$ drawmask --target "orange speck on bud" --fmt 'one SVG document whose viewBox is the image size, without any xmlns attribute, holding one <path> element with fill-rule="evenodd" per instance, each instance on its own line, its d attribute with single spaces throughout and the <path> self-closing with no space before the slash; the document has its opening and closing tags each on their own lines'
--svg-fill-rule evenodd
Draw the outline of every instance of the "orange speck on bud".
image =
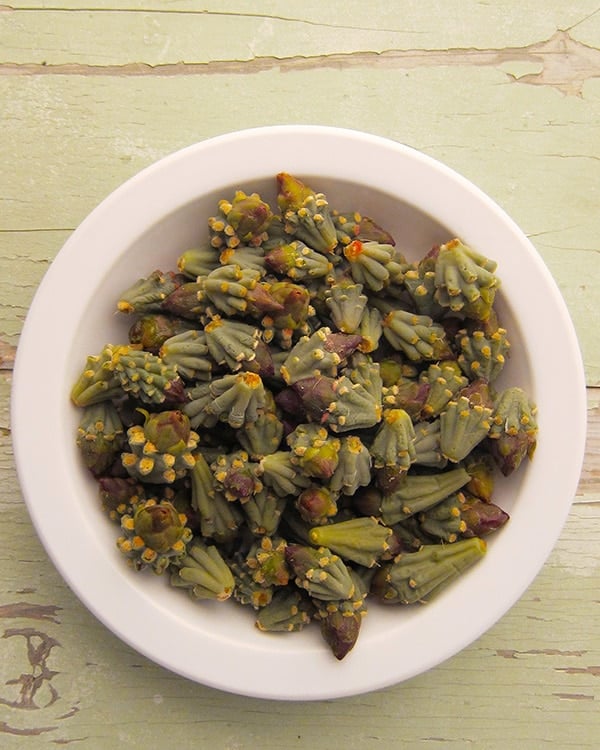
<svg viewBox="0 0 600 750">
<path fill-rule="evenodd" d="M 246 372 L 241 374 L 241 380 L 250 388 L 254 389 L 260 387 L 262 382 L 261 378 L 258 374 L 250 372 Z"/>
<path fill-rule="evenodd" d="M 343 251 L 346 258 L 349 262 L 353 262 L 357 260 L 357 259 L 364 250 L 363 243 L 359 240 L 355 240 L 346 246 L 345 246 Z"/>
</svg>

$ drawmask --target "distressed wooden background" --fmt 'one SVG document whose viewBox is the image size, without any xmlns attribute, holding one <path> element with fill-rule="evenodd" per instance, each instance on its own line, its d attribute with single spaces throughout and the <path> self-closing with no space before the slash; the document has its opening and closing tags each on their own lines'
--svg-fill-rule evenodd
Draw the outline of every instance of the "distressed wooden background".
<svg viewBox="0 0 600 750">
<path fill-rule="evenodd" d="M 600 742 L 600 318 L 600 13 L 599 0 L 461 0 L 284 1 L 102 0 L 31 0 L 0 5 L 0 748 L 37 748 L 73 744 L 83 749 L 195 747 L 235 750 L 336 747 L 366 750 L 382 748 L 597 748 Z M 100 625 L 65 586 L 39 544 L 20 495 L 12 459 L 9 410 L 12 365 L 21 327 L 37 285 L 68 235 L 103 197 L 142 167 L 183 146 L 234 129 L 274 123 L 317 123 L 359 128 L 412 145 L 454 167 L 486 191 L 514 217 L 535 244 L 561 288 L 580 338 L 589 389 L 588 447 L 581 481 L 566 526 L 546 566 L 518 604 L 472 646 L 432 671 L 390 689 L 364 696 L 309 705 L 274 703 L 223 694 L 172 675 L 136 654 Z"/>
</svg>

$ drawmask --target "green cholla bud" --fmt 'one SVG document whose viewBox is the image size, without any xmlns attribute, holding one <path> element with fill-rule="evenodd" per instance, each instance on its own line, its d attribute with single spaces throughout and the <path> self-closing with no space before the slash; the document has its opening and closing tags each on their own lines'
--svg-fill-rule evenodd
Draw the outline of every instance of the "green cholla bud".
<svg viewBox="0 0 600 750">
<path fill-rule="evenodd" d="M 392 563 L 381 566 L 375 574 L 371 587 L 371 593 L 384 603 L 394 603 L 407 604 L 429 601 L 485 555 L 486 545 L 482 539 L 475 537 L 447 545 L 426 545 L 417 551 L 398 555 Z"/>
<path fill-rule="evenodd" d="M 162 360 L 167 366 L 175 368 L 182 377 L 190 381 L 210 379 L 213 365 L 208 355 L 209 350 L 204 332 L 195 330 L 188 330 L 168 338 L 162 345 L 159 353 Z"/>
<path fill-rule="evenodd" d="M 461 466 L 451 470 L 434 474 L 420 475 L 405 474 L 393 492 L 384 495 L 381 501 L 381 517 L 384 524 L 389 526 L 393 525 L 414 514 L 436 504 L 464 486 L 470 479 L 468 472 Z"/>
<path fill-rule="evenodd" d="M 414 424 L 415 436 L 414 448 L 415 452 L 414 464 L 424 466 L 435 468 L 444 468 L 447 464 L 447 459 L 442 455 L 441 448 L 441 434 L 440 421 L 439 418 L 431 421 L 422 421 Z"/>
<path fill-rule="evenodd" d="M 177 264 L 178 270 L 189 278 L 195 280 L 199 277 L 207 276 L 220 266 L 218 254 L 212 246 L 200 246 L 188 250 L 178 257 Z"/>
<path fill-rule="evenodd" d="M 341 436 L 341 444 L 338 456 L 338 464 L 329 482 L 329 489 L 335 495 L 342 493 L 351 496 L 361 487 L 366 486 L 371 482 L 371 456 L 368 450 L 357 435 Z"/>
<path fill-rule="evenodd" d="M 150 276 L 139 280 L 123 292 L 117 304 L 118 312 L 131 313 L 135 312 L 139 313 L 160 312 L 165 299 L 183 283 L 184 279 L 180 276 L 171 272 L 164 273 L 156 269 Z"/>
<path fill-rule="evenodd" d="M 141 350 L 134 346 L 117 346 L 110 347 L 112 354 L 112 366 L 119 379 L 122 389 L 133 396 L 148 404 L 157 405 L 165 403 L 182 403 L 185 399 L 185 395 L 183 385 L 175 367 L 169 366 L 157 356 Z"/>
<path fill-rule="evenodd" d="M 203 537 L 212 539 L 219 544 L 227 544 L 235 538 L 243 521 L 243 515 L 236 504 L 229 502 L 221 492 L 216 490 L 213 474 L 208 463 L 201 453 L 196 453 L 196 462 L 190 473 L 191 483 L 191 505 L 200 515 L 200 529 Z"/>
<path fill-rule="evenodd" d="M 181 407 L 185 414 L 189 417 L 192 428 L 196 429 L 200 427 L 211 428 L 216 426 L 220 416 L 207 409 L 215 397 L 211 389 L 212 381 L 199 383 L 186 391 L 187 402 Z"/>
<path fill-rule="evenodd" d="M 383 334 L 382 317 L 378 309 L 366 307 L 363 312 L 357 331 L 362 336 L 362 341 L 359 347 L 360 351 L 366 353 L 374 352 L 379 346 L 380 340 Z"/>
<path fill-rule="evenodd" d="M 150 414 L 145 410 L 139 409 L 145 418 L 143 430 L 145 440 L 150 442 L 159 453 L 171 453 L 175 455 L 179 455 L 196 447 L 198 438 L 192 433 L 188 417 L 179 410 L 166 411 Z"/>
<path fill-rule="evenodd" d="M 351 598 L 355 592 L 356 587 L 348 568 L 339 556 L 335 555 L 328 549 L 323 547 L 315 548 L 297 544 L 288 544 L 286 548 L 286 559 L 293 572 L 296 584 L 307 591 L 311 597 L 325 601 L 345 599 Z"/>
<path fill-rule="evenodd" d="M 228 454 L 221 454 L 211 465 L 216 485 L 216 489 L 222 491 L 227 499 L 231 501 L 238 500 L 243 503 L 264 487 L 258 478 L 259 468 L 258 464 L 250 462 L 248 454 L 241 450 Z"/>
<path fill-rule="evenodd" d="M 337 244 L 337 236 L 335 227 L 332 220 L 327 199 L 322 193 L 316 193 L 309 187 L 297 178 L 283 172 L 277 175 L 278 189 L 278 205 L 282 213 L 286 233 L 296 237 L 318 252 L 327 253 L 332 253 Z"/>
<path fill-rule="evenodd" d="M 348 377 L 344 376 L 335 382 L 335 400 L 327 407 L 327 411 L 322 415 L 322 422 L 335 432 L 346 432 L 350 430 L 372 427 L 380 421 L 382 411 L 380 402 L 360 383 L 353 383 Z"/>
<path fill-rule="evenodd" d="M 383 382 L 381 376 L 379 363 L 374 361 L 368 354 L 357 351 L 351 356 L 343 374 L 347 376 L 353 383 L 362 385 L 377 403 L 381 403 L 383 396 Z"/>
<path fill-rule="evenodd" d="M 333 475 L 338 463 L 338 456 L 341 444 L 338 438 L 330 436 L 326 429 L 316 424 L 301 424 L 287 436 L 286 441 L 292 452 L 292 462 L 300 466 L 303 472 L 311 477 L 327 480 Z"/>
<path fill-rule="evenodd" d="M 388 409 L 383 411 L 383 419 L 381 424 L 370 448 L 370 452 L 373 459 L 373 467 L 380 468 L 387 466 L 397 466 L 403 469 L 407 470 L 417 457 L 414 445 L 416 436 L 412 420 L 408 413 L 402 409 Z"/>
<path fill-rule="evenodd" d="M 420 381 L 429 384 L 428 394 L 422 409 L 422 416 L 427 419 L 438 416 L 443 410 L 451 399 L 462 389 L 468 385 L 468 379 L 461 375 L 459 366 L 455 361 L 449 360 L 439 363 L 432 363 L 425 372 L 421 374 Z"/>
<path fill-rule="evenodd" d="M 229 247 L 222 250 L 219 255 L 219 260 L 221 265 L 225 266 L 229 265 L 238 267 L 242 270 L 249 270 L 255 273 L 258 272 L 262 278 L 267 273 L 264 251 L 259 247 L 249 247 L 241 245 L 234 248 Z"/>
<path fill-rule="evenodd" d="M 390 283 L 390 272 L 397 275 L 399 268 L 395 260 L 396 254 L 394 246 L 371 241 L 355 240 L 343 248 L 343 253 L 350 266 L 352 277 L 356 283 L 361 284 L 372 291 L 380 291 Z"/>
<path fill-rule="evenodd" d="M 267 488 L 263 489 L 255 493 L 245 501 L 241 507 L 246 520 L 247 525 L 251 533 L 257 536 L 273 536 L 278 530 L 282 515 L 287 503 L 287 498 L 278 496 L 276 493 Z"/>
<path fill-rule="evenodd" d="M 124 515 L 121 520 L 122 535 L 117 540 L 118 549 L 125 555 L 136 570 L 141 570 L 148 567 L 158 574 L 163 573 L 171 561 L 186 554 L 186 546 L 192 537 L 192 532 L 186 525 L 186 516 L 179 514 L 171 503 L 164 501 L 158 503 L 153 498 L 136 507 L 134 516 Z"/>
<path fill-rule="evenodd" d="M 266 587 L 277 586 L 286 586 L 290 579 L 290 570 L 285 556 L 286 544 L 285 540 L 268 536 L 264 536 L 253 544 L 246 557 L 246 565 L 250 572 L 254 581 L 259 584 Z"/>
<path fill-rule="evenodd" d="M 219 315 L 215 315 L 210 322 L 205 325 L 204 332 L 209 353 L 218 365 L 225 365 L 233 372 L 240 369 L 244 362 L 252 361 L 256 356 L 256 351 L 260 338 L 260 330 L 253 326 L 237 321 L 224 319 Z"/>
<path fill-rule="evenodd" d="M 306 594 L 298 589 L 283 588 L 275 590 L 270 603 L 259 609 L 255 625 L 262 631 L 267 632 L 292 632 L 299 631 L 311 621 L 314 607 Z"/>
<path fill-rule="evenodd" d="M 506 329 L 498 328 L 495 332 L 487 336 L 483 330 L 474 330 L 470 336 L 465 329 L 460 330 L 456 336 L 456 340 L 460 350 L 458 357 L 458 363 L 465 374 L 470 378 L 480 378 L 492 383 L 498 377 L 505 364 L 510 345 L 506 337 Z"/>
<path fill-rule="evenodd" d="M 121 381 L 114 367 L 114 346 L 106 345 L 98 355 L 89 355 L 86 359 L 86 365 L 73 386 L 70 394 L 72 402 L 79 407 L 83 407 L 109 400 L 122 395 Z"/>
<path fill-rule="evenodd" d="M 448 403 L 445 410 L 440 417 L 441 440 L 440 445 L 442 454 L 451 461 L 456 463 L 464 459 L 487 435 L 490 429 L 492 410 L 479 404 L 472 404 L 466 396 L 460 396 L 457 400 L 453 400 Z"/>
<path fill-rule="evenodd" d="M 496 399 L 492 422 L 489 434 L 490 439 L 489 444 L 490 450 L 502 473 L 507 476 L 517 469 L 525 457 L 532 459 L 536 447 L 538 426 L 537 421 L 537 408 L 530 400 L 525 392 L 520 387 L 510 387 L 501 392 Z"/>
<path fill-rule="evenodd" d="M 435 264 L 435 282 L 437 289 L 436 297 L 439 304 L 455 312 L 461 311 L 468 317 L 485 321 L 490 315 L 499 281 L 494 274 L 497 264 L 476 252 L 457 239 L 453 239 L 439 248 Z"/>
<path fill-rule="evenodd" d="M 285 242 L 270 249 L 265 258 L 266 265 L 275 273 L 285 275 L 295 281 L 325 277 L 332 270 L 332 264 L 329 258 L 298 240 L 288 243 Z"/>
<path fill-rule="evenodd" d="M 209 218 L 208 223 L 212 246 L 219 249 L 225 247 L 235 248 L 244 243 L 254 246 L 259 246 L 268 236 L 266 231 L 268 228 L 273 215 L 269 205 L 263 201 L 257 193 L 247 194 L 241 190 L 237 190 L 231 202 L 225 199 L 220 200 L 218 204 L 219 215 Z"/>
<path fill-rule="evenodd" d="M 393 348 L 404 353 L 409 360 L 416 362 L 427 360 L 436 360 L 448 358 L 450 352 L 443 327 L 432 320 L 428 315 L 417 315 L 401 309 L 389 311 L 382 320 L 384 337 Z"/>
<path fill-rule="evenodd" d="M 239 442 L 243 449 L 249 454 L 251 459 L 255 460 L 259 460 L 265 455 L 276 452 L 280 446 L 283 435 L 284 428 L 283 424 L 274 412 L 266 411 L 258 414 L 256 421 L 246 423 L 242 427 L 236 434 Z"/>
<path fill-rule="evenodd" d="M 243 372 L 238 374 L 231 374 L 212 381 L 209 388 L 212 399 L 205 404 L 205 411 L 228 423 L 233 429 L 239 429 L 246 423 L 256 421 L 261 410 L 267 406 L 267 396 L 261 377 L 253 372 Z"/>
<path fill-rule="evenodd" d="M 265 486 L 270 487 L 278 496 L 283 497 L 288 495 L 297 496 L 302 490 L 310 485 L 310 481 L 292 461 L 292 455 L 290 451 L 278 451 L 265 456 L 259 461 L 260 471 L 260 476 Z"/>
<path fill-rule="evenodd" d="M 462 491 L 451 495 L 447 498 L 434 506 L 420 513 L 418 518 L 421 528 L 426 534 L 448 543 L 454 543 L 467 529 L 467 525 L 462 518 L 462 512 L 465 502 L 465 497 Z"/>
<path fill-rule="evenodd" d="M 235 561 L 229 564 L 234 577 L 235 585 L 233 594 L 234 598 L 241 604 L 250 606 L 257 611 L 268 605 L 272 600 L 275 592 L 281 590 L 279 587 L 269 587 L 255 581 L 252 575 L 252 571 L 246 566 L 245 561 L 239 562 Z"/>
<path fill-rule="evenodd" d="M 224 315 L 232 315 L 244 313 L 248 306 L 247 298 L 250 290 L 255 288 L 261 276 L 260 272 L 249 269 L 242 269 L 238 266 L 226 265 L 216 269 L 206 276 L 200 279 L 202 287 L 201 298 L 207 297 Z"/>
<path fill-rule="evenodd" d="M 312 529 L 309 534 L 312 545 L 326 547 L 346 560 L 352 561 L 366 567 L 373 567 L 385 552 L 389 549 L 388 540 L 392 533 L 391 529 L 382 525 L 375 517 L 360 517 L 344 521 L 318 526 Z"/>
<path fill-rule="evenodd" d="M 323 375 L 335 377 L 341 358 L 338 352 L 327 347 L 328 338 L 331 333 L 331 329 L 324 327 L 319 329 L 309 337 L 302 337 L 293 347 L 281 368 L 281 373 L 286 383 L 291 384 L 303 379 Z"/>
<path fill-rule="evenodd" d="M 442 306 L 438 303 L 436 297 L 435 274 L 434 270 L 425 268 L 422 264 L 418 264 L 416 268 L 411 268 L 406 271 L 404 275 L 404 285 L 410 296 L 414 304 L 416 313 L 420 315 L 426 315 L 439 320 L 443 310 Z"/>
<path fill-rule="evenodd" d="M 124 467 L 131 476 L 147 483 L 156 484 L 170 484 L 186 475 L 196 462 L 193 454 L 199 439 L 198 434 L 191 430 L 188 417 L 179 410 L 155 413 L 144 412 L 146 416 L 144 425 L 134 425 L 127 430 L 127 438 L 130 451 L 122 453 L 121 459 Z"/>
<path fill-rule="evenodd" d="M 170 582 L 174 587 L 187 589 L 192 599 L 225 601 L 231 597 L 235 584 L 231 571 L 215 545 L 206 545 L 196 539 L 187 549 L 185 556 L 176 560 L 171 569 L 171 575 Z"/>
<path fill-rule="evenodd" d="M 347 333 L 357 333 L 368 301 L 367 296 L 362 293 L 363 286 L 349 281 L 342 281 L 334 284 L 325 290 L 325 302 L 329 310 L 331 318 L 338 330 Z"/>
<path fill-rule="evenodd" d="M 105 473 L 118 456 L 124 443 L 124 432 L 122 422 L 116 409 L 110 401 L 104 401 L 84 407 L 77 431 L 76 442 L 79 448 L 86 466 L 96 476 Z"/>
</svg>

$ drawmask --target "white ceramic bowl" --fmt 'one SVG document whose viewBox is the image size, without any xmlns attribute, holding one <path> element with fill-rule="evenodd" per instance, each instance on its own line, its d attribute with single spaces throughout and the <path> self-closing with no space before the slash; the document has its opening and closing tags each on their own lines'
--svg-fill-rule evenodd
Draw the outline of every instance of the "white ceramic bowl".
<svg viewBox="0 0 600 750">
<path fill-rule="evenodd" d="M 347 696 L 392 685 L 435 666 L 477 639 L 517 601 L 540 570 L 558 538 L 575 492 L 583 458 L 586 417 L 583 369 L 576 337 L 561 295 L 536 250 L 509 217 L 483 193 L 452 170 L 413 149 L 379 137 L 348 130 L 315 126 L 275 126 L 232 133 L 196 144 L 171 155 L 136 175 L 102 202 L 70 237 L 49 269 L 31 306 L 18 348 L 12 404 L 12 428 L 19 477 L 32 520 L 52 562 L 83 603 L 115 634 L 147 657 L 177 673 L 207 685 L 244 695 L 285 700 L 311 700 Z M 73 440 L 79 412 L 69 402 L 69 391 L 88 354 L 98 352 L 105 343 L 125 342 L 129 322 L 114 314 L 116 297 L 126 286 L 155 268 L 172 269 L 179 253 L 206 238 L 206 221 L 220 197 L 229 197 L 235 188 L 259 192 L 274 203 L 274 175 L 282 170 L 295 174 L 326 194 L 337 208 L 361 210 L 389 229 L 411 260 L 421 257 L 433 245 L 456 236 L 497 262 L 502 285 L 497 307 L 512 344 L 512 356 L 502 376 L 504 383 L 525 387 L 539 407 L 539 442 L 534 460 L 509 479 L 499 481 L 495 501 L 511 514 L 511 522 L 490 540 L 486 557 L 430 605 L 412 608 L 371 606 L 356 647 L 341 663 L 332 657 L 315 626 L 293 635 L 263 634 L 253 627 L 253 614 L 235 604 L 197 604 L 150 574 L 137 574 L 128 568 L 115 546 L 116 528 L 100 511 L 95 485 L 82 466 Z"/>
</svg>

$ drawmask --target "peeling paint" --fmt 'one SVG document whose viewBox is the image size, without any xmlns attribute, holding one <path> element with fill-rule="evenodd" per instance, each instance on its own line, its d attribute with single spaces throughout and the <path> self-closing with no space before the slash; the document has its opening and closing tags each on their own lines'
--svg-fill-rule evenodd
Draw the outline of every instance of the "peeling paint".
<svg viewBox="0 0 600 750">
<path fill-rule="evenodd" d="M 61 607 L 54 605 L 42 605 L 25 602 L 15 602 L 10 604 L 0 605 L 0 618 L 24 618 L 38 620 L 47 620 L 59 624 L 60 620 L 57 618 L 57 614 Z"/>
<path fill-rule="evenodd" d="M 16 346 L 1 340 L 0 341 L 0 370 L 11 370 L 13 369 L 16 353 Z"/>
<path fill-rule="evenodd" d="M 562 672 L 573 675 L 576 674 L 587 674 L 591 675 L 595 677 L 600 677 L 600 665 L 592 665 L 594 666 L 582 667 L 560 667 L 556 668 L 556 671 Z"/>
<path fill-rule="evenodd" d="M 386 50 L 379 52 L 362 51 L 282 58 L 271 56 L 256 57 L 250 60 L 219 60 L 207 62 L 182 62 L 151 65 L 139 62 L 116 65 L 99 65 L 75 63 L 46 64 L 32 63 L 5 63 L 0 65 L 0 75 L 38 76 L 42 75 L 125 76 L 143 76 L 150 75 L 166 77 L 191 75 L 234 74 L 247 75 L 272 70 L 283 72 L 329 69 L 344 69 L 364 67 L 407 69 L 456 66 L 491 67 L 503 72 L 507 65 L 515 66 L 534 65 L 533 71 L 517 75 L 513 72 L 505 73 L 511 82 L 519 84 L 548 86 L 566 95 L 582 97 L 584 84 L 590 79 L 600 78 L 600 50 L 574 39 L 568 31 L 557 30 L 549 39 L 521 47 L 511 47 L 495 49 L 455 48 L 441 50 L 431 49 Z"/>
<path fill-rule="evenodd" d="M 507 659 L 516 659 L 521 656 L 531 655 L 564 656 L 573 656 L 580 657 L 588 652 L 581 650 L 566 651 L 557 649 L 532 649 L 524 651 L 520 651 L 512 649 L 499 649 L 495 651 L 497 655 Z"/>
<path fill-rule="evenodd" d="M 18 637 L 25 639 L 26 655 L 30 671 L 22 672 L 19 676 L 5 681 L 6 686 L 18 686 L 18 697 L 13 699 L 0 696 L 0 704 L 14 708 L 22 708 L 33 709 L 50 706 L 58 700 L 59 696 L 51 681 L 58 673 L 48 667 L 48 660 L 52 651 L 56 646 L 60 646 L 59 642 L 47 634 L 34 628 L 17 628 L 6 630 L 1 638 L 5 639 Z M 47 699 L 43 705 L 39 704 L 36 699 L 38 693 L 42 688 L 46 688 Z"/>
</svg>

